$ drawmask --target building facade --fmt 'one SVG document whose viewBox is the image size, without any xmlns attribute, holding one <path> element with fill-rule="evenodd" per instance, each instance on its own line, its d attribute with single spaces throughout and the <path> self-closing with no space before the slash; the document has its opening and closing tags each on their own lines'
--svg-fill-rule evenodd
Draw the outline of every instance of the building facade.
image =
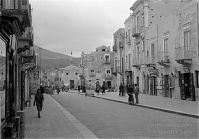
<svg viewBox="0 0 199 139">
<path fill-rule="evenodd" d="M 24 110 L 27 105 L 26 105 L 30 100 L 30 89 L 29 91 L 31 77 L 35 67 L 35 58 L 33 44 L 33 30 L 32 25 L 31 6 L 28 0 L 0 0 L 0 19 L 1 23 L 0 30 L 0 37 L 1 41 L 5 47 L 5 90 L 5 94 L 3 99 L 6 100 L 4 104 L 4 117 L 1 117 L 1 138 L 23 138 L 23 134 Z"/>
<path fill-rule="evenodd" d="M 114 62 L 114 54 L 110 49 L 110 47 L 105 46 L 101 46 L 97 48 L 96 47 L 96 51 L 89 54 L 86 54 L 82 53 L 81 60 L 81 66 L 83 71 L 83 76 L 85 79 L 85 83 L 87 88 L 95 89 L 95 84 L 97 80 L 101 83 L 99 84 L 102 85 L 104 81 L 105 84 L 106 82 L 106 87 L 110 89 L 112 89 L 116 87 L 116 78 L 112 73 Z"/>
<path fill-rule="evenodd" d="M 60 77 L 64 84 L 65 85 L 70 87 L 70 89 L 75 89 L 79 86 L 77 85 L 80 85 L 80 77 L 79 77 L 82 73 L 81 68 L 78 67 L 73 65 L 69 65 L 71 66 L 68 66 L 64 68 L 60 68 L 61 74 L 60 74 L 61 76 Z"/>
<path fill-rule="evenodd" d="M 199 50 L 198 45 L 199 24 L 198 19 L 198 0 L 170 1 L 166 1 L 162 0 L 158 1 L 154 0 L 137 0 L 130 9 L 133 11 L 132 17 L 134 21 L 132 32 L 132 37 L 134 38 L 133 49 L 131 52 L 133 54 L 132 63 L 132 71 L 134 74 L 133 79 L 133 83 L 139 85 L 140 92 L 151 95 L 182 99 L 196 100 L 198 97 L 198 58 L 198 54 Z M 128 34 L 128 31 L 125 32 Z M 128 54 L 125 55 L 128 57 Z"/>
<path fill-rule="evenodd" d="M 124 78 L 125 74 L 124 70 L 125 58 L 125 29 L 123 28 L 121 28 L 119 29 L 115 32 L 113 36 L 114 40 L 113 50 L 114 54 L 114 64 L 112 74 L 113 74 L 117 77 L 117 81 L 116 83 L 117 85 L 115 89 L 116 89 L 117 92 L 119 90 L 119 86 L 121 83 L 124 84 Z"/>
</svg>

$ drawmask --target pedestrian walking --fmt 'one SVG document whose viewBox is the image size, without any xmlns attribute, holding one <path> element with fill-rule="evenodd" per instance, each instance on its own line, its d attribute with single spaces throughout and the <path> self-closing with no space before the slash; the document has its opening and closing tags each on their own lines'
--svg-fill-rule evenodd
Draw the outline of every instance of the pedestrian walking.
<svg viewBox="0 0 199 139">
<path fill-rule="evenodd" d="M 122 92 L 124 88 L 124 85 L 123 87 L 122 82 L 119 87 L 119 96 L 122 96 Z"/>
<path fill-rule="evenodd" d="M 134 98 L 133 93 L 134 95 L 134 90 L 133 85 L 127 85 L 127 93 L 129 97 L 128 98 L 129 105 L 133 105 L 134 103 Z"/>
<path fill-rule="evenodd" d="M 136 103 L 134 104 L 138 104 L 139 102 L 139 88 L 137 84 L 135 84 L 135 95 Z"/>
<path fill-rule="evenodd" d="M 100 89 L 100 84 L 98 80 L 96 83 L 96 89 L 95 90 L 98 95 L 99 95 Z"/>
<path fill-rule="evenodd" d="M 41 93 L 41 89 L 39 88 L 36 93 L 35 96 L 34 103 L 33 104 L 35 107 L 35 103 L 37 108 L 38 114 L 39 119 L 41 117 L 40 112 L 41 111 L 42 111 L 43 104 L 44 98 L 43 94 Z"/>
<path fill-rule="evenodd" d="M 78 92 L 80 92 L 81 88 L 80 89 L 80 85 L 78 85 Z"/>
<path fill-rule="evenodd" d="M 106 87 L 105 82 L 104 82 L 102 86 L 102 95 L 105 94 Z"/>
</svg>

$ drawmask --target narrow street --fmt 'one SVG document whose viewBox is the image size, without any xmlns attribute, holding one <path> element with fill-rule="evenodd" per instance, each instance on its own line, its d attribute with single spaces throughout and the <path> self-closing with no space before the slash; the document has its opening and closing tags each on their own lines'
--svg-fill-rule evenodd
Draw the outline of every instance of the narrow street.
<svg viewBox="0 0 199 139">
<path fill-rule="evenodd" d="M 64 107 L 68 111 L 73 115 L 84 125 L 94 133 L 97 137 L 102 138 L 130 138 L 135 137 L 160 138 L 198 138 L 198 133 L 199 129 L 198 124 L 199 123 L 198 119 L 182 116 L 177 115 L 153 110 L 129 105 L 120 103 L 91 97 L 87 97 L 76 93 L 61 93 L 58 95 L 51 96 Z"/>
</svg>

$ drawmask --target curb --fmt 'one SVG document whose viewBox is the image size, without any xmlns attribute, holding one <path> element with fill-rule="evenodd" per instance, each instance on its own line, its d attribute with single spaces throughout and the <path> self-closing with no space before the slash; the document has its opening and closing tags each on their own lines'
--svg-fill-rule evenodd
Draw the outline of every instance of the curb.
<svg viewBox="0 0 199 139">
<path fill-rule="evenodd" d="M 164 109 L 156 107 L 145 105 L 137 104 L 132 106 L 138 106 L 139 107 L 151 109 L 161 111 L 170 113 L 178 115 L 190 117 L 199 119 L 199 116 L 197 115 L 186 113 L 181 112 L 167 109 Z M 128 102 L 124 102 L 119 100 L 116 100 L 108 98 L 104 98 L 96 96 L 91 96 L 93 97 L 107 100 L 121 103 L 128 104 Z"/>
</svg>

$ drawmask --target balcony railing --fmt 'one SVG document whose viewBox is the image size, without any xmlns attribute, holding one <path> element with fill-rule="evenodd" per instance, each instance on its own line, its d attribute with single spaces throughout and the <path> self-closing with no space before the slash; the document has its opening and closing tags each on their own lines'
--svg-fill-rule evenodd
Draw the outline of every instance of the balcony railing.
<svg viewBox="0 0 199 139">
<path fill-rule="evenodd" d="M 140 67 L 140 63 L 138 58 L 134 57 L 132 62 L 132 66 L 138 68 Z"/>
<path fill-rule="evenodd" d="M 177 47 L 179 48 L 175 48 L 175 57 L 176 61 L 180 64 L 190 64 L 192 60 L 191 51 L 189 50 L 184 50 L 184 47 Z"/>
<path fill-rule="evenodd" d="M 20 16 L 19 20 L 20 20 L 24 27 L 30 26 L 32 21 L 31 12 L 31 7 L 27 0 L 26 2 L 27 3 L 23 5 L 21 1 L 19 0 L 17 0 L 11 1 L 6 0 L 2 2 L 2 4 L 0 8 L 1 15 L 5 15 L 8 16 L 12 15 L 13 16 L 18 17 Z"/>
<path fill-rule="evenodd" d="M 153 67 L 156 63 L 156 61 L 155 56 L 150 57 L 146 58 L 146 65 L 150 67 L 152 66 Z"/>
<path fill-rule="evenodd" d="M 169 66 L 170 61 L 169 56 L 169 55 L 168 51 L 159 51 L 158 54 L 157 60 L 160 65 L 165 66 Z"/>
<path fill-rule="evenodd" d="M 186 50 L 186 51 L 182 49 L 185 47 L 177 47 L 179 48 L 175 48 L 175 56 L 176 60 L 185 60 L 192 59 L 191 56 L 190 50 Z"/>
<path fill-rule="evenodd" d="M 132 31 L 132 37 L 139 37 L 140 35 L 140 33 L 139 28 L 134 27 Z"/>
<path fill-rule="evenodd" d="M 106 64 L 110 64 L 110 60 L 104 60 L 104 62 L 102 63 Z"/>
</svg>

